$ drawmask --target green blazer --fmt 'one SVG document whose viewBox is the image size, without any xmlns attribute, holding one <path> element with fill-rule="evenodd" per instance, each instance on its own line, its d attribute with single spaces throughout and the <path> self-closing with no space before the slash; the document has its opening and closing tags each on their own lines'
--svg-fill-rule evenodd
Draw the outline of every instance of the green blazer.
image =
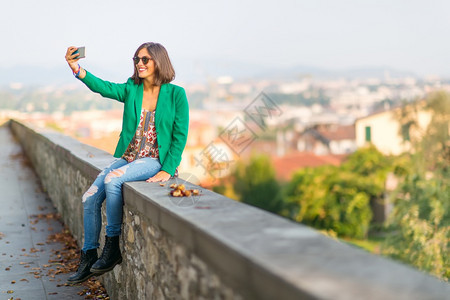
<svg viewBox="0 0 450 300">
<path fill-rule="evenodd" d="M 173 176 L 181 161 L 181 156 L 186 144 L 189 124 L 189 110 L 185 90 L 181 87 L 169 83 L 161 85 L 155 112 L 155 126 L 159 151 L 159 157 L 162 167 L 161 169 Z M 86 71 L 86 76 L 81 81 L 92 91 L 100 94 L 105 97 L 117 100 L 124 103 L 122 129 L 120 137 L 113 157 L 121 157 L 127 148 L 135 134 L 139 124 L 142 105 L 143 93 L 143 84 L 136 85 L 130 77 L 126 83 L 119 84 L 106 81 L 98 78 Z"/>
</svg>

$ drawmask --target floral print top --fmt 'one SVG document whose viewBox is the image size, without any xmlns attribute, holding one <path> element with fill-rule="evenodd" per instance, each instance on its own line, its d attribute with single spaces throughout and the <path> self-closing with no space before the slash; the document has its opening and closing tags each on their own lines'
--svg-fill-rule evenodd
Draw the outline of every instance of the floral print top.
<svg viewBox="0 0 450 300">
<path fill-rule="evenodd" d="M 149 157 L 155 158 L 159 158 L 159 150 L 157 142 L 157 138 L 155 126 L 155 111 L 150 111 L 142 109 L 140 117 L 140 121 L 136 132 L 127 149 L 123 155 L 122 158 L 126 159 L 129 163 L 140 158 Z"/>
</svg>

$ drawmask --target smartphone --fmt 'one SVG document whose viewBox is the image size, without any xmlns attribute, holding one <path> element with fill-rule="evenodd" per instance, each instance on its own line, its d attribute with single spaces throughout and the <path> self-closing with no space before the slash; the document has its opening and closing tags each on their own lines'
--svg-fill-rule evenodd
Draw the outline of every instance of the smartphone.
<svg viewBox="0 0 450 300">
<path fill-rule="evenodd" d="M 73 52 L 73 56 L 74 55 L 78 53 L 80 54 L 77 58 L 77 59 L 84 58 L 85 58 L 85 48 L 84 46 L 82 47 L 78 47 L 76 51 Z"/>
</svg>

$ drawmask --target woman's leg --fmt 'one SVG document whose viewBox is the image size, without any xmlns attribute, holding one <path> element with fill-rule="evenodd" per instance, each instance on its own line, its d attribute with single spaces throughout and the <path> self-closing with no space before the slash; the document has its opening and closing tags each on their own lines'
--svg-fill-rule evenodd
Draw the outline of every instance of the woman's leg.
<svg viewBox="0 0 450 300">
<path fill-rule="evenodd" d="M 121 230 L 123 207 L 122 186 L 124 182 L 135 181 L 143 181 L 153 176 L 160 171 L 161 165 L 158 159 L 146 157 L 134 161 L 110 172 L 105 178 L 104 182 L 106 194 L 106 212 L 107 218 L 106 235 L 109 237 L 117 236 L 121 234 Z"/>
<path fill-rule="evenodd" d="M 159 159 L 147 158 L 142 158 L 112 171 L 106 175 L 104 182 L 106 195 L 106 209 L 107 221 L 105 243 L 101 256 L 91 267 L 90 272 L 94 273 L 98 275 L 109 271 L 122 262 L 122 258 L 119 243 L 119 238 L 121 231 L 121 227 L 123 211 L 123 205 L 122 186 L 124 182 L 131 181 L 140 181 L 148 179 L 157 173 L 161 169 L 161 165 Z"/>
<path fill-rule="evenodd" d="M 105 190 L 104 181 L 106 176 L 111 170 L 119 168 L 127 164 L 127 161 L 123 159 L 117 159 L 102 171 L 97 177 L 92 185 L 85 193 L 82 198 L 84 210 L 84 215 L 83 219 L 84 223 L 84 242 L 83 249 L 84 253 L 88 250 L 99 248 L 99 243 L 98 243 L 101 227 L 101 207 L 106 195 Z"/>
<path fill-rule="evenodd" d="M 104 179 L 111 170 L 125 165 L 128 161 L 121 159 L 117 159 L 110 166 L 106 168 L 99 174 L 94 182 L 88 190 L 83 196 L 84 216 L 84 245 L 81 252 L 81 256 L 77 271 L 67 279 L 67 284 L 77 284 L 85 281 L 95 274 L 89 270 L 98 259 L 97 251 L 99 235 L 101 227 L 101 206 L 105 196 Z"/>
</svg>

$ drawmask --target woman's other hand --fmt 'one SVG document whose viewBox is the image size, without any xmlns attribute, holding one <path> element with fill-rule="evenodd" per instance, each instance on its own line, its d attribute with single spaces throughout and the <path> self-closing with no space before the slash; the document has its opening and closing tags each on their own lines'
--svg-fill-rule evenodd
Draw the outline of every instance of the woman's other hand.
<svg viewBox="0 0 450 300">
<path fill-rule="evenodd" d="M 168 173 L 164 171 L 159 171 L 157 174 L 150 178 L 145 181 L 150 182 L 164 182 L 170 179 L 171 175 Z"/>
</svg>

